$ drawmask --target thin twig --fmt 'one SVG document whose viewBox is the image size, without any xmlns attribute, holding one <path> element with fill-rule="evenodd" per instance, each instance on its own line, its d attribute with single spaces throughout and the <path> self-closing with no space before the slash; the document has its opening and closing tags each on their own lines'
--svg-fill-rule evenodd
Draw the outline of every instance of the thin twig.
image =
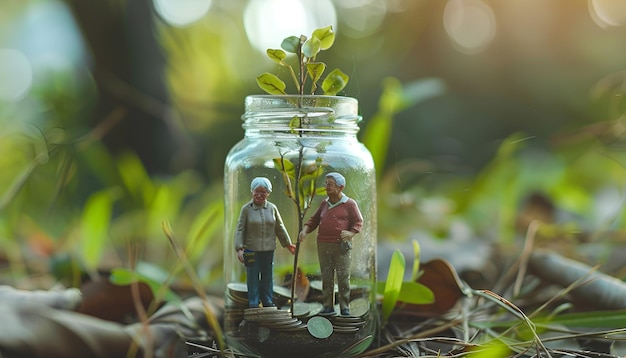
<svg viewBox="0 0 626 358">
<path fill-rule="evenodd" d="M 540 225 L 540 222 L 536 220 L 532 220 L 528 226 L 527 232 L 525 240 L 523 249 L 519 259 L 520 261 L 518 273 L 515 282 L 513 289 L 513 297 L 518 297 L 520 293 L 522 284 L 528 267 L 528 261 L 532 253 L 534 245 L 534 241 L 537 232 Z"/>
<path fill-rule="evenodd" d="M 549 358 L 552 358 L 548 350 L 544 345 L 539 337 L 536 332 L 536 328 L 533 322 L 526 316 L 522 310 L 512 303 L 504 298 L 491 291 L 487 290 L 474 290 L 473 294 L 490 300 L 498 304 L 507 310 L 526 323 L 530 329 L 533 335 L 536 344 L 546 353 Z"/>
<path fill-rule="evenodd" d="M 186 272 L 192 282 L 192 285 L 197 294 L 201 297 L 205 315 L 208 323 L 213 329 L 216 336 L 216 340 L 221 350 L 225 347 L 220 325 L 213 311 L 213 309 L 210 305 L 208 296 L 204 289 L 201 281 L 198 277 L 194 269 L 189 262 L 184 251 L 179 246 L 173 231 L 168 221 L 163 221 L 162 227 L 177 257 L 183 264 Z"/>
<path fill-rule="evenodd" d="M 365 352 L 360 355 L 356 356 L 356 358 L 369 357 L 375 356 L 375 355 L 386 352 L 400 345 L 422 338 L 427 337 L 446 330 L 447 329 L 455 326 L 462 321 L 457 319 L 449 322 L 440 326 L 427 330 L 421 332 L 414 335 L 410 337 L 401 339 L 397 341 L 375 349 L 370 350 Z"/>
</svg>

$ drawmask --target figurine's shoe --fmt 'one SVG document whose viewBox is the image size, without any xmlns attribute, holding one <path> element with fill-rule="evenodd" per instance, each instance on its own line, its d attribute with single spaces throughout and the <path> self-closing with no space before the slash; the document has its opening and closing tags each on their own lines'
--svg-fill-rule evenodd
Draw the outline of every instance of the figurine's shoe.
<svg viewBox="0 0 626 358">
<path fill-rule="evenodd" d="M 276 307 L 276 305 L 272 302 L 268 303 L 263 303 L 263 307 Z"/>
<path fill-rule="evenodd" d="M 334 309 L 335 308 L 329 307 L 325 307 L 318 313 L 321 315 L 335 315 L 336 313 Z"/>
<path fill-rule="evenodd" d="M 350 310 L 347 308 L 343 308 L 345 309 L 341 309 L 341 315 L 344 316 L 350 316 Z"/>
</svg>

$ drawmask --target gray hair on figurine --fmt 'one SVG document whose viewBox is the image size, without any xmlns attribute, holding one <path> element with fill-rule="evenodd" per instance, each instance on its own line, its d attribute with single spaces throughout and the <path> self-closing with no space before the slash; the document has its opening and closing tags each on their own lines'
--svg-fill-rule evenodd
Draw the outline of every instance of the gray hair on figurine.
<svg viewBox="0 0 626 358">
<path fill-rule="evenodd" d="M 268 179 L 264 177 L 257 177 L 252 180 L 251 185 L 251 191 L 253 191 L 259 187 L 264 187 L 268 192 L 272 192 L 272 185 L 269 179 Z"/>
<path fill-rule="evenodd" d="M 326 173 L 326 178 L 333 178 L 338 186 L 344 186 L 344 188 L 346 184 L 346 180 L 344 176 L 336 172 L 332 172 L 327 174 Z"/>
</svg>

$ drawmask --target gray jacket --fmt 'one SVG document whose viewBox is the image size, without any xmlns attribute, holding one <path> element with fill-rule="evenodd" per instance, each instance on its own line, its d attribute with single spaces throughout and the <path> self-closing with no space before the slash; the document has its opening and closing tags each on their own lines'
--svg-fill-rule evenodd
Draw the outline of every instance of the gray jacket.
<svg viewBox="0 0 626 358">
<path fill-rule="evenodd" d="M 235 233 L 235 250 L 243 248 L 248 250 L 257 251 L 272 251 L 276 249 L 276 238 L 278 238 L 282 246 L 285 247 L 292 244 L 277 207 L 272 203 L 267 200 L 263 206 L 257 206 L 251 200 L 243 206 L 240 213 Z"/>
</svg>

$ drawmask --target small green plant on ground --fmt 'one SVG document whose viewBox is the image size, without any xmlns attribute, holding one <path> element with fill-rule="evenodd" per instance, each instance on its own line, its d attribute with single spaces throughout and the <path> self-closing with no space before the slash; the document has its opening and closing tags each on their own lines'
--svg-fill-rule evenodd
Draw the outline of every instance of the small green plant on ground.
<svg viewBox="0 0 626 358">
<path fill-rule="evenodd" d="M 281 49 L 269 49 L 265 52 L 270 59 L 281 66 L 288 68 L 297 90 L 300 95 L 304 95 L 307 78 L 311 79 L 310 95 L 316 94 L 317 84 L 322 77 L 327 67 L 325 63 L 316 61 L 316 57 L 321 51 L 329 49 L 335 42 L 335 33 L 331 26 L 314 30 L 310 39 L 303 35 L 299 36 L 290 36 L 284 39 L 281 44 Z M 286 95 L 286 84 L 277 76 L 267 72 L 257 76 L 256 81 L 260 88 L 269 94 L 276 95 Z M 347 85 L 349 77 L 338 69 L 333 69 L 322 82 L 322 89 L 325 95 L 335 95 Z M 294 69 L 292 65 L 287 62 L 287 53 L 296 54 L 298 61 L 298 74 Z"/>
<path fill-rule="evenodd" d="M 391 259 L 388 272 L 387 280 L 379 283 L 377 292 L 383 296 L 382 305 L 382 311 L 383 325 L 386 323 L 399 302 L 417 304 L 424 304 L 434 302 L 434 293 L 427 287 L 417 282 L 421 274 L 419 266 L 420 256 L 420 247 L 418 242 L 413 240 L 414 258 L 410 281 L 403 281 L 406 265 L 405 257 L 400 250 L 395 250 Z"/>
</svg>

